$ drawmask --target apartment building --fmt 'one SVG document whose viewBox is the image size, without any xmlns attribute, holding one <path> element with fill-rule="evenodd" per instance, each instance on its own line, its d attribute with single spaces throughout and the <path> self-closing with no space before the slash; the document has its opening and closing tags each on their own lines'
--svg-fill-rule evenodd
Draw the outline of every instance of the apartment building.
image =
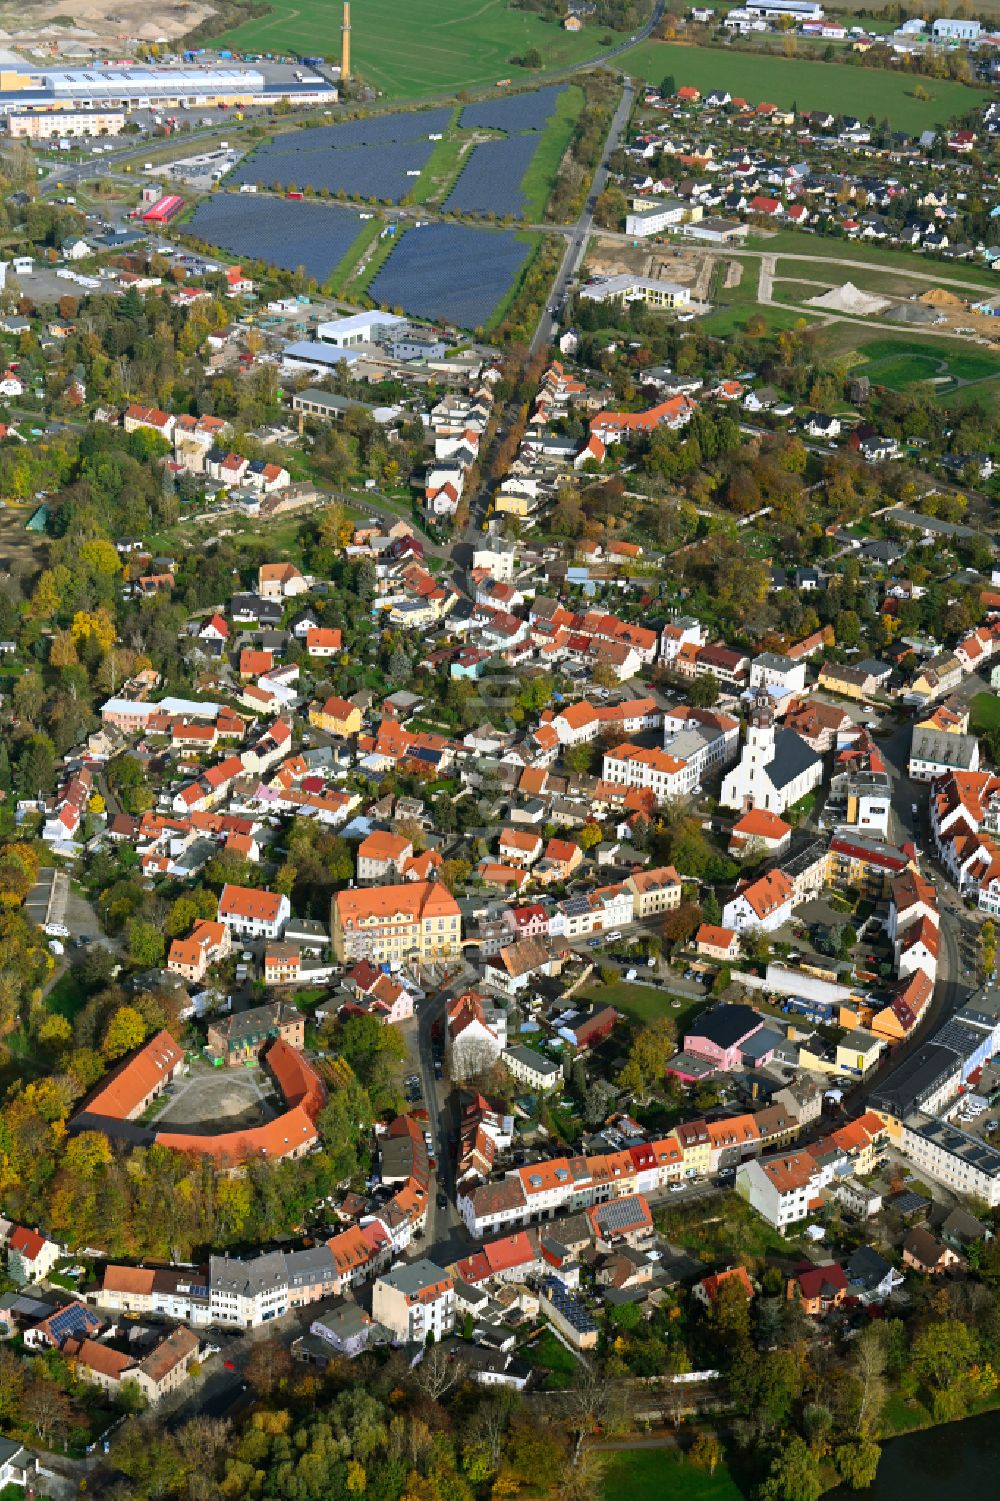
<svg viewBox="0 0 1000 1501">
<path fill-rule="evenodd" d="M 563 1077 L 562 1065 L 528 1047 L 516 1045 L 505 1048 L 501 1056 L 502 1061 L 513 1077 L 533 1091 L 544 1093 L 561 1085 Z"/>
<path fill-rule="evenodd" d="M 417 1261 L 398 1264 L 374 1282 L 372 1310 L 374 1319 L 386 1327 L 401 1341 L 423 1345 L 430 1334 L 438 1341 L 452 1331 L 455 1323 L 455 1291 L 452 1277 L 425 1257 Z"/>
<path fill-rule="evenodd" d="M 270 1251 L 245 1262 L 225 1256 L 211 1256 L 209 1266 L 210 1310 L 213 1323 L 227 1326 L 244 1328 L 255 1327 L 287 1312 L 289 1304 L 289 1289 L 285 1253 Z"/>
<path fill-rule="evenodd" d="M 752 1160 L 742 1163 L 736 1172 L 735 1191 L 773 1227 L 783 1232 L 786 1227 L 806 1219 L 813 1208 L 818 1207 L 818 1193 L 821 1181 L 820 1169 L 815 1159 L 807 1152 L 793 1152 L 768 1160 Z"/>
<path fill-rule="evenodd" d="M 673 909 L 680 905 L 682 894 L 682 884 L 680 875 L 672 865 L 649 870 L 641 870 L 628 878 L 624 884 L 633 892 L 633 917 L 635 921 L 642 921 Z"/>
<path fill-rule="evenodd" d="M 606 753 L 603 758 L 602 776 L 606 782 L 627 787 L 651 790 L 659 803 L 697 791 L 699 783 L 696 766 L 666 751 L 625 743 Z"/>
<path fill-rule="evenodd" d="M 403 882 L 364 890 L 354 889 L 335 893 L 331 906 L 331 942 L 336 959 L 343 963 L 365 958 L 376 964 L 424 963 L 457 955 L 460 950 L 462 935 L 461 912 L 453 896 L 439 881 Z"/>
<path fill-rule="evenodd" d="M 283 895 L 268 891 L 227 884 L 220 895 L 218 909 L 218 920 L 226 925 L 234 935 L 244 939 L 279 939 L 291 915 L 289 899 Z"/>
<path fill-rule="evenodd" d="M 964 1197 L 978 1200 L 993 1208 L 1000 1206 L 1000 1149 L 946 1121 L 916 1112 L 901 1123 L 898 1145 L 919 1176 L 924 1173 Z"/>
<path fill-rule="evenodd" d="M 310 725 L 332 735 L 346 737 L 360 733 L 362 723 L 362 713 L 352 702 L 337 696 L 331 696 L 322 704 L 315 704 L 310 707 L 308 715 Z"/>
<path fill-rule="evenodd" d="M 198 922 L 188 937 L 174 939 L 168 952 L 167 968 L 170 972 L 179 974 L 188 981 L 198 983 L 203 979 L 210 965 L 225 958 L 231 950 L 231 931 L 223 922 L 202 920 Z"/>
</svg>

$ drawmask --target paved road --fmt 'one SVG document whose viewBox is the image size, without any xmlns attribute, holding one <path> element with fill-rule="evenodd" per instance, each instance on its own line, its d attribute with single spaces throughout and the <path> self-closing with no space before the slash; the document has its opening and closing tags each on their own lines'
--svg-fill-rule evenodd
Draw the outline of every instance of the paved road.
<svg viewBox="0 0 1000 1501">
<path fill-rule="evenodd" d="M 622 97 L 612 119 L 599 164 L 596 168 L 584 206 L 575 226 L 558 226 L 558 231 L 568 235 L 569 242 L 557 275 L 530 343 L 530 353 L 535 356 L 551 342 L 556 325 L 556 316 L 552 310 L 559 307 L 573 278 L 580 271 L 593 225 L 594 208 L 607 180 L 607 168 L 611 155 L 618 147 L 629 120 L 634 98 L 634 84 L 626 78 Z M 451 543 L 450 555 L 454 568 L 456 586 L 461 588 L 461 574 L 471 560 L 472 550 L 478 545 L 494 479 L 490 459 L 487 455 L 479 491 L 471 503 L 469 519 L 465 531 Z M 495 452 L 497 443 L 518 417 L 517 404 L 511 403 L 500 415 L 491 451 Z M 662 12 L 662 0 L 658 4 L 649 26 L 651 31 Z"/>
<path fill-rule="evenodd" d="M 551 342 L 556 324 L 553 309 L 558 309 L 572 280 L 578 273 L 585 257 L 588 240 L 593 228 L 594 209 L 607 181 L 609 159 L 620 144 L 631 115 L 635 89 L 631 79 L 626 79 L 622 97 L 613 117 L 609 132 L 582 211 L 574 228 L 553 287 L 549 303 L 544 308 L 530 346 L 532 356 Z"/>
<path fill-rule="evenodd" d="M 429 1116 L 428 1126 L 437 1163 L 436 1176 L 432 1178 L 424 1237 L 413 1249 L 417 1254 L 430 1256 L 438 1265 L 447 1265 L 471 1250 L 471 1242 L 455 1206 L 454 1154 L 449 1142 L 449 1135 L 458 1122 L 451 1109 L 449 1081 L 435 1078 L 433 1039 L 434 1025 L 443 1019 L 448 1001 L 466 990 L 475 976 L 464 961 L 461 968 L 449 975 L 443 987 L 432 990 L 418 1008 L 415 1028 L 406 1028 L 407 1039 L 421 1080 L 424 1106 Z M 437 1195 L 441 1190 L 447 1195 L 447 1205 L 442 1208 L 437 1205 Z"/>
</svg>

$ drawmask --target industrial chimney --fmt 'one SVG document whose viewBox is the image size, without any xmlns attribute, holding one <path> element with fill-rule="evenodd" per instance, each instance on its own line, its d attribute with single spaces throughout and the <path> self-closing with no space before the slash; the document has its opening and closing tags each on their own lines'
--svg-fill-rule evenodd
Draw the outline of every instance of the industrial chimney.
<svg viewBox="0 0 1000 1501">
<path fill-rule="evenodd" d="M 350 42 L 351 25 L 350 14 L 350 0 L 344 0 L 342 30 L 342 47 L 341 80 L 343 82 L 349 79 L 351 75 Z"/>
</svg>

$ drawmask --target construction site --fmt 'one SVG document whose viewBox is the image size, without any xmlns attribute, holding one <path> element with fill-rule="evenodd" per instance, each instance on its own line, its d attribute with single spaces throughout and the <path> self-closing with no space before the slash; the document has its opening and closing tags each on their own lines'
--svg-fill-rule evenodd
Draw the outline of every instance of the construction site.
<svg viewBox="0 0 1000 1501">
<path fill-rule="evenodd" d="M 871 250 L 871 260 L 849 261 L 830 254 L 805 255 L 654 241 L 637 244 L 624 235 L 596 233 L 587 256 L 587 276 L 604 279 L 625 273 L 689 286 L 692 302 L 724 307 L 782 307 L 799 311 L 807 322 L 857 321 L 869 325 L 960 338 L 1000 353 L 1000 293 L 991 294 L 972 272 L 966 283 L 960 266 L 949 267 L 945 275 L 951 286 L 937 284 L 933 264 L 925 262 L 912 271 L 880 263 L 878 249 Z"/>
</svg>

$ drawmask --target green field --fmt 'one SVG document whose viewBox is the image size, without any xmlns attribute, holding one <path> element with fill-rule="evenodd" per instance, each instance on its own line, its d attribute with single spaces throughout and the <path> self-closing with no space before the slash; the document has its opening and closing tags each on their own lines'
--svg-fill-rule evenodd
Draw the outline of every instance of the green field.
<svg viewBox="0 0 1000 1501">
<path fill-rule="evenodd" d="M 674 1501 L 743 1501 L 743 1493 L 736 1484 L 726 1464 L 722 1462 L 712 1475 L 690 1463 L 676 1448 L 637 1448 L 610 1452 L 605 1455 L 606 1465 L 603 1481 L 604 1501 L 618 1501 L 625 1496 L 631 1501 L 661 1501 L 668 1496 Z"/>
<path fill-rule="evenodd" d="M 862 119 L 887 117 L 894 128 L 913 134 L 935 127 L 990 100 L 990 93 L 948 81 L 922 80 L 932 98 L 923 102 L 911 96 L 916 80 L 899 73 L 735 51 L 647 41 L 623 55 L 623 65 L 633 74 L 657 86 L 668 74 L 673 76 L 678 87 L 689 85 L 705 91 L 720 87 L 755 104 L 766 100 L 786 109 L 796 105 L 799 110 L 825 109 L 838 113 L 851 113 Z"/>
<path fill-rule="evenodd" d="M 770 305 L 758 305 L 760 262 L 754 257 L 744 257 L 739 262 L 743 269 L 738 285 L 726 288 L 724 284 L 724 269 L 728 262 L 723 255 L 711 292 L 712 312 L 700 321 L 700 326 L 708 333 L 717 337 L 725 337 L 743 330 L 750 316 L 758 316 L 763 319 L 767 333 L 771 334 L 795 327 L 802 319 L 802 314 L 796 311 Z"/>
<path fill-rule="evenodd" d="M 877 272 L 906 271 L 910 273 L 912 290 L 922 291 L 938 284 L 973 291 L 978 288 L 997 290 L 998 275 L 980 266 L 935 261 L 907 250 L 860 243 L 832 237 L 828 238 L 793 229 L 781 229 L 764 235 L 751 233 L 748 240 L 749 248 L 778 255 L 777 274 L 787 276 L 816 274 L 817 278 L 839 281 L 838 268 L 843 262 L 860 263 Z M 804 263 L 803 257 L 825 263 L 825 269 L 815 269 Z"/>
<path fill-rule="evenodd" d="M 978 735 L 1000 728 L 1000 697 L 992 693 L 982 692 L 974 696 L 970 705 L 970 728 L 973 733 Z"/>
<path fill-rule="evenodd" d="M 585 104 L 585 95 L 580 87 L 572 87 L 565 90 L 559 97 L 555 113 L 548 122 L 522 183 L 525 200 L 525 217 L 531 222 L 539 222 L 543 216 L 554 186 L 563 157 L 572 139 Z"/>
<path fill-rule="evenodd" d="M 593 24 L 574 34 L 529 12 L 512 10 L 506 0 L 412 0 L 402 9 L 390 0 L 367 0 L 355 7 L 352 18 L 352 69 L 390 99 L 452 94 L 463 88 L 492 86 L 505 77 L 517 83 L 529 82 L 537 75 L 511 64 L 510 58 L 535 48 L 543 55 L 545 69 L 554 71 L 601 54 L 606 30 Z M 274 0 L 267 16 L 251 20 L 218 38 L 220 45 L 249 51 L 282 52 L 338 56 L 340 51 L 340 8 L 322 0 Z"/>
</svg>

